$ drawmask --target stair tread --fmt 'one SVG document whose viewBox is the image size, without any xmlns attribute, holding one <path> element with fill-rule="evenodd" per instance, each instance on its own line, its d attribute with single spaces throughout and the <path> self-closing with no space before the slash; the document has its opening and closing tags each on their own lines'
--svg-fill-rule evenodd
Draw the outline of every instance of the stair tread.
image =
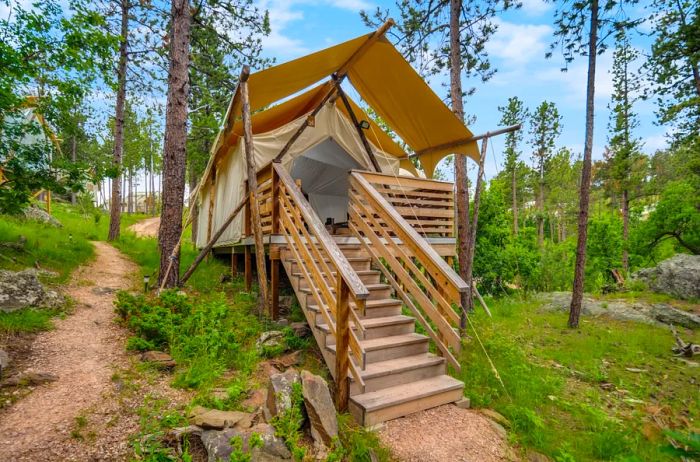
<svg viewBox="0 0 700 462">
<path fill-rule="evenodd" d="M 364 370 L 360 370 L 360 373 L 364 379 L 372 378 L 399 373 L 406 370 L 415 369 L 440 364 L 445 362 L 445 358 L 429 353 L 423 353 L 421 354 L 401 357 L 367 364 Z"/>
<path fill-rule="evenodd" d="M 365 318 L 360 320 L 365 329 L 369 328 L 373 328 L 404 323 L 415 322 L 415 319 L 409 316 L 401 315 L 394 315 L 390 316 L 371 318 Z M 316 327 L 326 332 L 328 331 L 328 327 L 326 323 L 321 323 L 316 325 Z M 349 322 L 353 325 L 352 321 Z"/>
<path fill-rule="evenodd" d="M 423 398 L 445 392 L 463 388 L 464 384 L 460 381 L 448 375 L 442 375 L 379 390 L 353 396 L 350 399 L 365 410 L 365 412 L 370 412 Z"/>
<path fill-rule="evenodd" d="M 391 287 L 390 285 L 382 283 L 377 283 L 375 284 L 364 284 L 365 286 L 368 290 L 379 289 L 386 289 Z M 311 289 L 308 287 L 303 287 L 305 288 L 300 288 L 299 291 L 306 293 L 311 293 Z M 335 293 L 335 288 L 331 287 L 330 290 Z"/>
<path fill-rule="evenodd" d="M 372 275 L 380 273 L 380 271 L 378 270 L 355 270 L 356 274 L 360 275 Z M 292 276 L 297 277 L 302 277 L 305 275 L 301 272 L 294 272 L 293 271 Z M 335 271 L 331 271 L 332 276 L 338 273 Z"/>
<path fill-rule="evenodd" d="M 400 300 L 389 298 L 385 299 L 366 300 L 365 303 L 366 308 L 370 308 L 375 307 L 389 305 L 401 305 L 402 303 Z M 319 311 L 318 306 L 315 304 L 307 306 L 307 309 L 314 311 Z M 355 305 L 352 301 L 349 305 L 353 306 Z"/>
<path fill-rule="evenodd" d="M 346 260 L 351 261 L 349 262 L 356 261 L 367 261 L 371 260 L 371 257 L 367 256 L 363 256 L 359 257 L 346 257 Z M 285 261 L 292 263 L 293 263 L 297 262 L 296 258 L 290 257 L 291 258 L 286 258 Z M 328 258 L 324 258 L 325 261 L 330 261 L 330 259 Z M 316 261 L 319 261 L 317 257 L 312 260 Z"/>
<path fill-rule="evenodd" d="M 429 337 L 416 333 L 406 333 L 408 334 L 403 334 L 377 338 L 375 339 L 368 339 L 360 340 L 360 343 L 366 352 L 377 350 L 390 347 L 397 347 L 416 343 L 427 342 Z M 328 345 L 325 347 L 334 352 L 336 345 Z"/>
</svg>

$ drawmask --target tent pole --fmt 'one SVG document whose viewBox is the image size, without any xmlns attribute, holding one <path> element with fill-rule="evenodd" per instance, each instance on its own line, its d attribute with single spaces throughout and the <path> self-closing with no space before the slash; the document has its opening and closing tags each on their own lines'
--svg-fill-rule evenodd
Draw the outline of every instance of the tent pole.
<svg viewBox="0 0 700 462">
<path fill-rule="evenodd" d="M 242 104 L 242 115 L 244 131 L 244 138 L 245 152 L 247 167 L 247 181 L 249 192 L 249 198 L 248 205 L 253 226 L 253 231 L 255 243 L 256 261 L 258 276 L 258 280 L 260 292 L 259 303 L 262 312 L 267 312 L 268 304 L 268 295 L 267 276 L 263 238 L 263 233 L 260 218 L 257 177 L 257 170 L 255 162 L 248 87 L 249 67 L 244 65 L 244 71 L 241 76 L 241 80 L 240 84 Z"/>
<path fill-rule="evenodd" d="M 473 142 L 511 132 L 521 130 L 522 124 L 517 124 L 497 130 L 487 132 L 482 134 L 443 144 L 426 148 L 409 156 L 409 158 L 414 158 L 437 151 L 456 147 L 468 143 Z"/>
<path fill-rule="evenodd" d="M 382 173 L 380 167 L 374 153 L 356 116 L 351 106 L 343 89 L 338 84 L 337 88 L 337 92 L 340 97 L 350 116 L 352 122 L 356 128 L 359 135 L 370 160 L 376 172 Z"/>
</svg>

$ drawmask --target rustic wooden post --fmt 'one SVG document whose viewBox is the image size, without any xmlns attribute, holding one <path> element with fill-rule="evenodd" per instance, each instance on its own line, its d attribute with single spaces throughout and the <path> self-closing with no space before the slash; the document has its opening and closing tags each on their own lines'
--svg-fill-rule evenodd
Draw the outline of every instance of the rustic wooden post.
<svg viewBox="0 0 700 462">
<path fill-rule="evenodd" d="M 247 80 L 249 76 L 249 67 L 245 65 L 240 79 L 240 83 L 242 102 L 242 117 L 243 121 L 245 153 L 247 166 L 247 181 L 249 192 L 249 208 L 253 226 L 253 231 L 255 243 L 256 261 L 260 294 L 259 298 L 261 311 L 267 311 L 268 299 L 267 274 L 266 268 L 262 226 L 260 220 L 257 178 L 257 170 L 254 157 L 254 152 L 252 128 L 250 110 L 250 105 Z"/>
<path fill-rule="evenodd" d="M 280 251 L 277 247 L 273 253 L 272 248 L 272 244 L 270 245 L 271 269 L 271 294 L 270 307 L 271 311 L 270 315 L 273 320 L 278 318 L 279 314 L 279 297 Z M 279 234 L 280 192 L 279 181 L 279 177 L 274 167 L 274 161 L 271 169 L 272 177 L 272 187 L 271 194 L 272 208 L 271 237 Z"/>
<path fill-rule="evenodd" d="M 336 310 L 336 353 L 335 364 L 336 394 L 336 406 L 339 412 L 344 412 L 348 409 L 349 395 L 349 381 L 348 377 L 349 363 L 349 356 L 348 352 L 349 346 L 349 289 L 345 281 L 340 275 L 340 270 L 339 268 L 338 280 Z"/>
<path fill-rule="evenodd" d="M 232 247 L 231 259 L 230 264 L 231 262 L 231 276 L 234 278 L 238 276 L 238 255 Z"/>
<path fill-rule="evenodd" d="M 207 242 L 211 239 L 213 222 L 214 201 L 215 197 L 215 189 L 216 168 L 215 165 L 212 169 L 212 172 L 210 180 L 209 199 L 208 213 L 207 234 Z"/>
<path fill-rule="evenodd" d="M 250 245 L 246 244 L 244 247 L 244 274 L 246 291 L 250 292 L 252 287 L 252 258 Z M 249 202 L 247 203 L 245 209 L 244 235 L 246 239 L 252 235 L 251 215 Z M 250 196 L 248 185 L 246 183 L 245 188 L 245 192 L 246 198 Z"/>
</svg>

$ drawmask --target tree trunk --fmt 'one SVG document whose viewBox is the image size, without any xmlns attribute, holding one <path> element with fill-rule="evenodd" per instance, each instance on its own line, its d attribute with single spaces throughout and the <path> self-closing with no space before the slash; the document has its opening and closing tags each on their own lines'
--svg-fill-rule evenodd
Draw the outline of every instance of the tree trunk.
<svg viewBox="0 0 700 462">
<path fill-rule="evenodd" d="M 598 33 L 598 0 L 592 0 L 591 8 L 588 59 L 587 92 L 586 99 L 586 119 L 585 140 L 582 171 L 580 190 L 580 198 L 578 222 L 578 231 L 575 268 L 572 296 L 568 325 L 572 328 L 578 327 L 582 303 L 584 285 L 588 219 L 591 179 L 591 164 L 594 124 L 594 110 L 595 82 Z"/>
<path fill-rule="evenodd" d="M 133 177 L 133 172 L 131 168 L 129 168 L 128 183 L 128 193 L 127 212 L 131 215 L 134 211 Z"/>
<path fill-rule="evenodd" d="M 629 228 L 629 191 L 625 188 L 622 192 L 622 207 L 623 229 L 623 247 L 622 262 L 623 270 L 626 277 L 629 273 L 629 257 L 628 250 Z"/>
<path fill-rule="evenodd" d="M 199 207 L 197 203 L 197 198 L 194 196 L 193 201 L 190 205 L 192 209 L 191 237 L 192 243 L 196 246 L 198 234 Z M 190 171 L 189 182 L 190 194 L 197 188 L 198 182 L 196 177 L 192 169 Z"/>
<path fill-rule="evenodd" d="M 128 47 L 129 7 L 129 0 L 121 0 L 120 4 L 121 10 L 121 31 L 117 75 L 118 85 L 116 99 L 114 137 L 113 159 L 112 162 L 117 172 L 121 172 L 123 146 L 124 140 L 124 107 L 125 107 Z M 112 180 L 112 187 L 110 207 L 110 222 L 108 236 L 108 240 L 112 241 L 118 239 L 120 235 L 121 197 L 121 173 L 120 173 Z"/>
<path fill-rule="evenodd" d="M 77 159 L 77 143 L 75 133 L 72 138 L 71 153 L 71 160 L 73 164 L 75 164 Z M 74 207 L 77 203 L 77 196 L 75 192 L 71 190 L 71 203 Z"/>
<path fill-rule="evenodd" d="M 467 280 L 467 274 L 469 247 L 469 204 L 466 156 L 460 155 L 455 155 L 455 177 L 456 191 L 458 258 L 460 275 L 463 279 Z M 462 63 L 460 51 L 460 37 L 459 22 L 462 6 L 462 0 L 450 0 L 450 51 L 449 55 L 450 79 L 450 93 L 453 111 L 460 120 L 464 120 L 464 114 L 462 98 L 462 90 L 461 73 Z M 467 293 L 461 293 L 461 303 L 464 309 L 471 305 Z M 466 318 L 463 312 L 460 324 L 462 331 L 466 326 Z"/>
<path fill-rule="evenodd" d="M 540 248 L 543 247 L 544 235 L 544 163 L 543 156 L 540 157 L 539 178 L 539 186 L 537 200 L 538 218 L 537 216 L 538 234 L 538 245 Z"/>
<path fill-rule="evenodd" d="M 473 261 L 475 252 L 476 236 L 478 224 L 478 217 L 483 179 L 485 158 L 487 152 L 488 136 L 482 140 L 481 153 L 477 177 L 475 188 L 474 201 L 472 212 L 472 221 L 469 230 L 467 265 L 465 269 L 466 277 L 464 279 L 467 284 L 467 304 L 464 308 L 469 312 L 473 311 L 473 295 L 472 291 L 473 285 Z"/>
<path fill-rule="evenodd" d="M 516 174 L 517 170 L 514 166 L 512 176 L 512 200 L 513 222 L 513 228 L 514 234 L 517 238 L 519 232 L 518 215 L 517 190 L 517 176 Z"/>
<path fill-rule="evenodd" d="M 156 201 L 155 182 L 155 178 L 154 180 L 155 175 L 153 170 L 154 164 L 153 157 L 151 157 L 150 174 L 151 196 L 152 200 L 151 207 L 151 214 L 154 215 L 156 214 Z"/>
<path fill-rule="evenodd" d="M 179 249 L 175 251 L 182 232 L 183 210 L 185 183 L 187 120 L 187 108 L 189 89 L 188 75 L 190 31 L 190 13 L 188 0 L 172 0 L 171 7 L 170 55 L 163 162 L 163 180 L 162 211 L 159 232 L 160 261 L 159 284 L 168 288 L 176 287 L 179 279 L 180 255 Z M 169 262 L 172 257 L 172 269 L 165 278 Z"/>
</svg>

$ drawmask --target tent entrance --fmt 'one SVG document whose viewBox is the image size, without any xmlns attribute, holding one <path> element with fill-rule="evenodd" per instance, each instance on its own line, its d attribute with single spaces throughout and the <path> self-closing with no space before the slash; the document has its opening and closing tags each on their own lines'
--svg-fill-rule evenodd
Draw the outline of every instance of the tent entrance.
<svg viewBox="0 0 700 462">
<path fill-rule="evenodd" d="M 303 193 L 323 223 L 333 223 L 337 225 L 348 221 L 349 183 L 349 171 L 355 169 L 364 169 L 359 163 L 337 143 L 332 138 L 328 138 L 293 160 L 290 170 L 290 175 L 296 180 L 300 180 Z M 341 227 L 333 227 L 335 231 Z"/>
</svg>

